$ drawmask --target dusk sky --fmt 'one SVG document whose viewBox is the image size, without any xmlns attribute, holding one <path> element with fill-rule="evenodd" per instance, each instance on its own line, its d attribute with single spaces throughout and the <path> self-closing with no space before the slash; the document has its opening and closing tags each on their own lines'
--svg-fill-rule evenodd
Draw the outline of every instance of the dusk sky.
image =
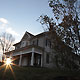
<svg viewBox="0 0 80 80">
<path fill-rule="evenodd" d="M 52 14 L 51 8 L 49 8 L 48 4 L 48 0 L 0 0 L 0 32 L 4 32 L 5 31 L 10 33 L 14 35 L 15 37 L 16 43 L 18 40 L 19 42 L 21 38 L 25 32 L 26 31 L 27 31 L 35 35 L 43 31 L 42 25 L 37 21 L 36 21 L 40 15 L 44 14 L 48 14 L 46 15 L 51 16 Z"/>
</svg>

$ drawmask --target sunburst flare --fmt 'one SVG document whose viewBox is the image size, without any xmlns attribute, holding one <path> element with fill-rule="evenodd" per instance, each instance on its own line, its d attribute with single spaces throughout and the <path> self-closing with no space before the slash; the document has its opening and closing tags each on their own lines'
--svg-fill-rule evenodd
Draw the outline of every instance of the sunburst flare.
<svg viewBox="0 0 80 80">
<path fill-rule="evenodd" d="M 10 56 L 9 58 L 7 58 L 3 61 L 4 63 L 1 67 L 0 65 L 0 70 L 5 67 L 5 68 L 3 76 L 5 75 L 7 69 L 11 69 L 10 70 L 12 73 L 15 80 L 15 76 L 14 71 L 12 67 L 14 65 L 15 66 L 19 66 L 13 63 L 13 60 L 14 62 L 17 58 L 12 59 Z"/>
</svg>

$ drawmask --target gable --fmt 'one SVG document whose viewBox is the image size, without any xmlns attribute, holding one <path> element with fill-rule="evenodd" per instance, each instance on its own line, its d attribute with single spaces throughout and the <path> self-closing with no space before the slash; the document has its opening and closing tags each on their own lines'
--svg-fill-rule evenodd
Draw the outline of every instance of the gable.
<svg viewBox="0 0 80 80">
<path fill-rule="evenodd" d="M 33 35 L 30 33 L 26 31 L 23 37 L 22 37 L 21 41 L 28 40 L 34 36 L 35 35 Z"/>
</svg>

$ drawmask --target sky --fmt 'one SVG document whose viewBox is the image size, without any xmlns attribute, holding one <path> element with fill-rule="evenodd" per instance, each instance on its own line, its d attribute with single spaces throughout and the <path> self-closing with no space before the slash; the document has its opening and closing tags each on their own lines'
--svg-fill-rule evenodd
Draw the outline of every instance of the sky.
<svg viewBox="0 0 80 80">
<path fill-rule="evenodd" d="M 49 16 L 52 16 L 52 11 L 48 4 L 48 0 L 0 0 L 0 34 L 3 32 L 7 32 L 11 34 L 15 37 L 15 42 L 19 42 L 26 31 L 27 31 L 35 35 L 40 33 L 44 31 L 41 24 L 37 21 L 36 21 L 39 17 L 40 15 L 45 14 Z"/>
<path fill-rule="evenodd" d="M 18 41 L 19 41 L 25 32 L 26 31 L 27 31 L 35 35 L 41 32 L 43 32 L 43 29 L 41 24 L 37 21 L 36 21 L 40 15 L 44 14 L 51 15 L 52 15 L 51 12 L 52 12 L 48 5 L 48 0 L 0 0 L 0 32 L 1 32 L 5 31 L 10 33 L 14 35 L 15 36 L 15 40 Z"/>
</svg>

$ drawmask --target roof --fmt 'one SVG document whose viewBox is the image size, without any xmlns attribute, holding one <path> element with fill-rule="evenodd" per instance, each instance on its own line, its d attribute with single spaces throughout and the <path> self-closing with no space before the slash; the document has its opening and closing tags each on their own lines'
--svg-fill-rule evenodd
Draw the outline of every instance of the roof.
<svg viewBox="0 0 80 80">
<path fill-rule="evenodd" d="M 27 38 L 27 37 L 30 38 L 34 37 L 34 35 L 26 31 L 21 40 L 21 41 Z"/>
<path fill-rule="evenodd" d="M 13 45 L 14 46 L 20 44 L 23 39 L 24 39 L 27 34 L 30 34 L 27 36 L 31 35 L 29 36 L 34 37 L 34 35 L 26 31 L 21 40 L 21 41 Z"/>
<path fill-rule="evenodd" d="M 39 46 L 33 45 L 28 45 L 30 46 L 23 47 L 13 51 L 17 52 L 20 51 L 21 51 L 34 47 L 35 48 L 39 48 L 37 49 L 43 50 L 43 48 Z"/>
<path fill-rule="evenodd" d="M 34 35 L 26 31 L 20 42 L 17 43 L 12 46 L 14 46 L 21 43 L 21 42 L 25 36 L 27 32 L 31 37 L 30 41 L 31 40 L 34 38 L 38 38 L 43 36 L 47 33 L 49 33 L 49 31 L 40 33 L 41 34 Z"/>
<path fill-rule="evenodd" d="M 49 31 L 45 32 L 43 32 L 33 36 L 31 39 L 32 41 L 32 39 L 41 37 L 45 35 L 47 35 L 51 32 Z"/>
<path fill-rule="evenodd" d="M 20 42 L 19 42 L 15 44 L 14 45 L 14 46 L 21 43 L 21 42 L 26 35 L 27 32 L 30 36 L 33 36 L 29 39 L 31 40 L 35 38 L 37 38 L 42 37 L 42 36 L 51 34 L 51 31 L 43 32 L 39 34 L 35 35 L 32 34 L 26 31 Z M 73 49 L 67 45 L 61 40 L 59 36 L 56 35 L 58 34 L 54 31 L 52 31 L 52 35 L 54 35 L 54 39 L 57 39 L 59 45 L 63 45 L 62 48 L 65 47 L 66 49 L 70 49 L 68 48 Z"/>
<path fill-rule="evenodd" d="M 13 45 L 14 46 L 20 44 L 22 42 L 19 42 Z"/>
</svg>

